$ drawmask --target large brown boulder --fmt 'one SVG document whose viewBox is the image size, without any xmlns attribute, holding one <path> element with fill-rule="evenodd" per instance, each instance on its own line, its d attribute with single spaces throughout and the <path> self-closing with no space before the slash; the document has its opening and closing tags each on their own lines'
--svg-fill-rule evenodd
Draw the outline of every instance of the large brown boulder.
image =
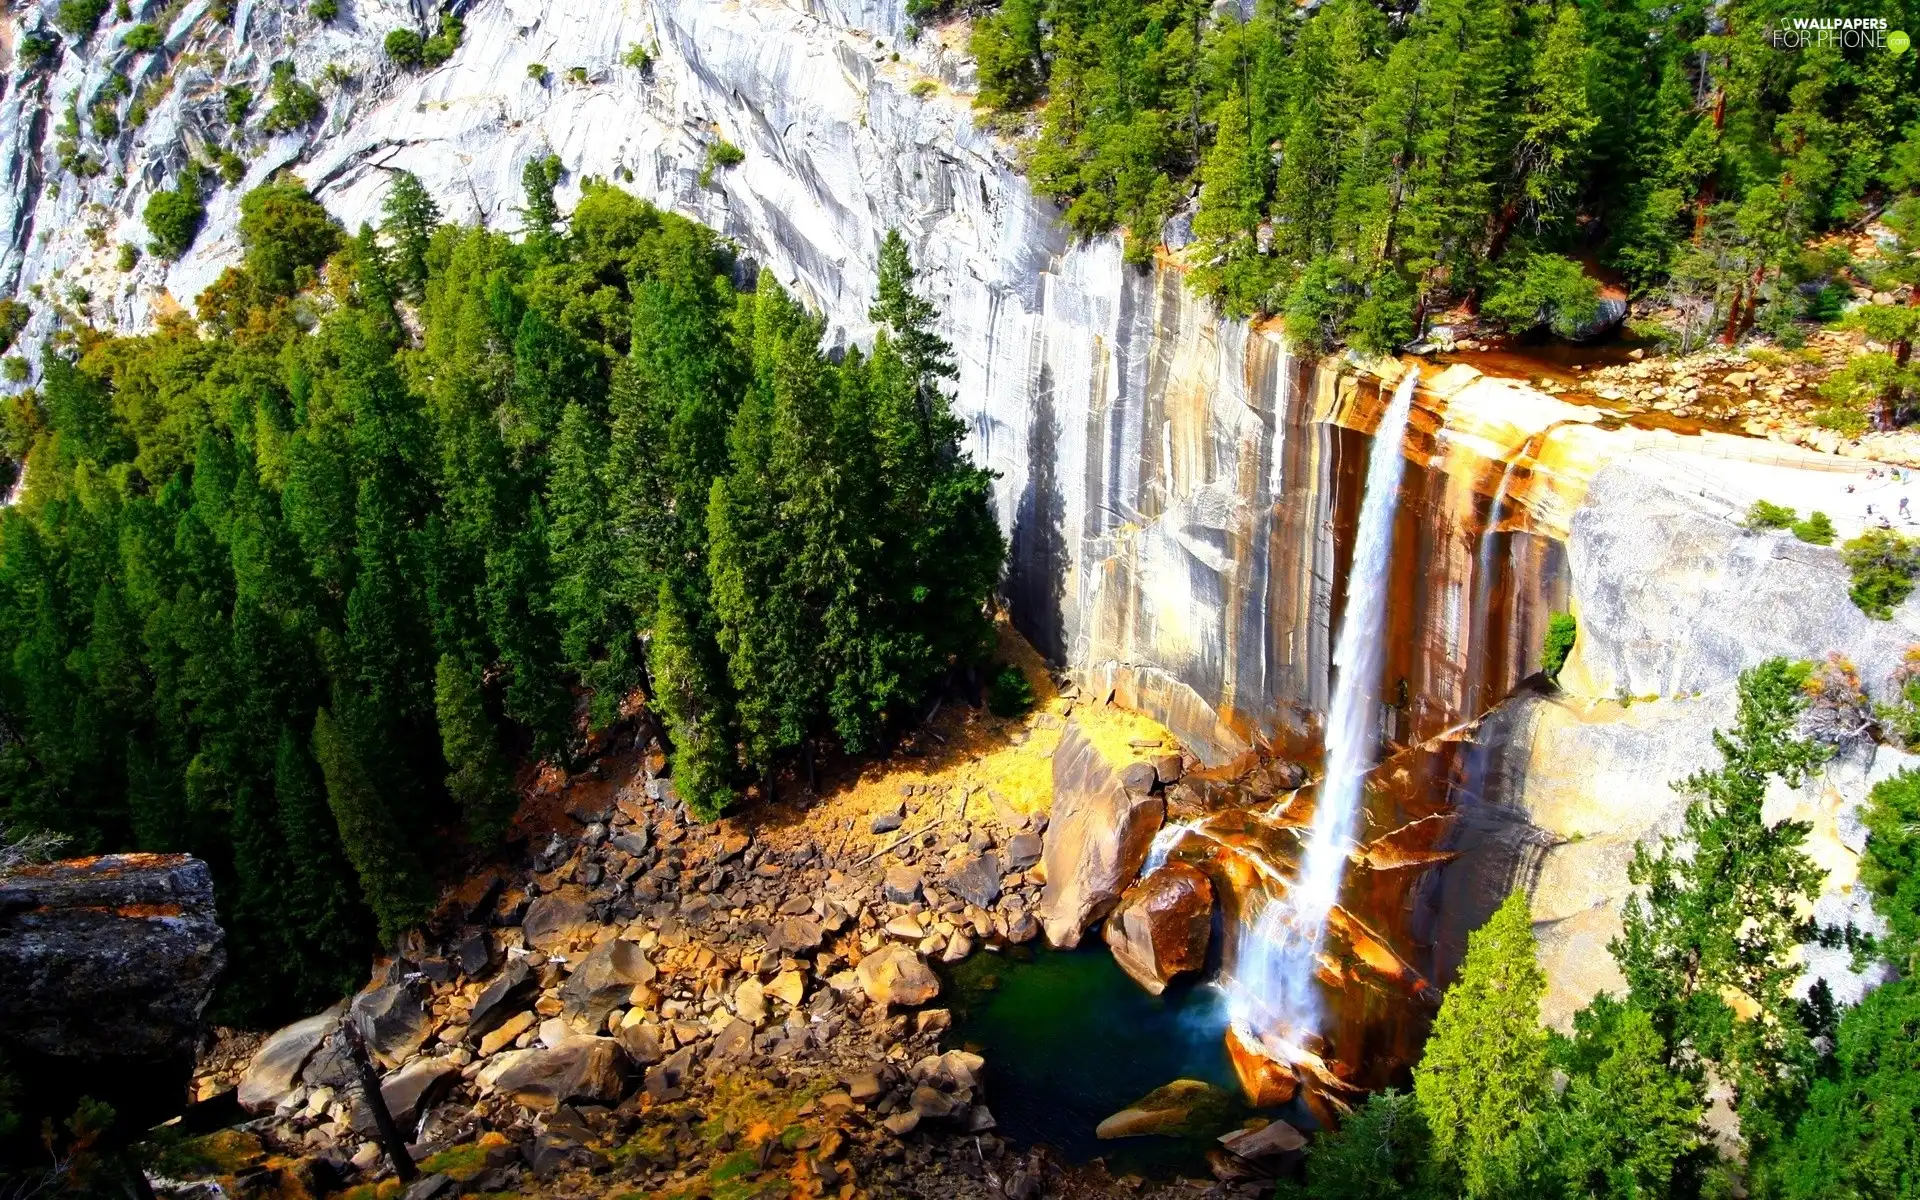
<svg viewBox="0 0 1920 1200">
<path fill-rule="evenodd" d="M 523 1107 L 549 1111 L 568 1101 L 612 1104 L 622 1096 L 626 1065 L 620 1046 L 610 1037 L 572 1036 L 551 1048 L 530 1048 L 503 1053 L 488 1061 L 476 1077 L 482 1094 L 502 1094 Z"/>
<path fill-rule="evenodd" d="M 144 853 L 105 856 L 20 867 L 0 877 L 0 1029 L 5 1029 L 13 1067 L 56 1108 L 67 1091 L 81 1091 L 115 1105 L 126 1122 L 167 1115 L 183 1104 L 203 1012 L 225 963 L 210 874 L 205 863 L 185 855 Z"/>
<path fill-rule="evenodd" d="M 1062 949 L 1076 947 L 1087 928 L 1110 911 L 1143 865 L 1153 838 L 1164 821 L 1164 800 L 1150 791 L 1155 782 L 1153 769 L 1125 747 L 1108 747 L 1089 735 L 1076 720 L 1069 720 L 1052 760 L 1054 794 L 1042 859 L 1047 880 L 1037 909 L 1048 940 Z"/>
<path fill-rule="evenodd" d="M 913 948 L 899 943 L 892 943 L 863 958 L 856 969 L 858 981 L 870 1000 L 881 1006 L 898 1005 L 909 1007 L 924 1004 L 939 993 L 939 980 Z"/>
<path fill-rule="evenodd" d="M 616 938 L 597 947 L 580 963 L 561 990 L 564 1016 L 589 1031 L 599 1031 L 613 1008 L 625 1004 L 634 984 L 651 982 L 658 973 L 636 941 Z"/>
<path fill-rule="evenodd" d="M 1211 883 L 1204 873 L 1190 864 L 1170 861 L 1128 889 L 1106 921 L 1103 934 L 1116 961 L 1127 974 L 1152 994 L 1159 995 L 1175 976 L 1205 968 L 1210 940 L 1214 898 Z"/>
</svg>

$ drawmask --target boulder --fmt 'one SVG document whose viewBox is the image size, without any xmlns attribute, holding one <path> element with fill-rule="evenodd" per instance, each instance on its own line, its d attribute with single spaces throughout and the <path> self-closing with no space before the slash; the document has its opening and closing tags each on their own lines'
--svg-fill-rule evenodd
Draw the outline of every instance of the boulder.
<svg viewBox="0 0 1920 1200">
<path fill-rule="evenodd" d="M 1128 889 L 1105 923 L 1104 936 L 1118 965 L 1149 993 L 1159 995 L 1175 976 L 1205 967 L 1210 940 L 1214 897 L 1209 877 L 1193 865 L 1170 861 Z"/>
<path fill-rule="evenodd" d="M 0 1028 L 6 1031 L 11 1069 L 48 1101 L 45 1108 L 70 1110 L 80 1091 L 116 1106 L 124 1125 L 137 1129 L 175 1113 L 191 1073 L 203 1012 L 226 961 L 210 873 L 202 861 L 178 854 L 124 854 L 24 866 L 0 876 Z"/>
<path fill-rule="evenodd" d="M 819 922 L 807 916 L 792 916 L 781 921 L 774 929 L 768 939 L 768 946 L 775 951 L 794 954 L 806 954 L 818 949 L 824 939 L 824 932 Z"/>
<path fill-rule="evenodd" d="M 410 1135 L 417 1125 L 420 1117 L 437 1102 L 458 1075 L 459 1069 L 451 1060 L 441 1058 L 419 1058 L 384 1077 L 379 1084 L 382 1098 L 402 1135 Z M 351 1124 L 354 1133 L 370 1138 L 377 1135 L 377 1126 L 371 1112 L 363 1104 L 355 1103 Z"/>
<path fill-rule="evenodd" d="M 574 935 L 592 924 L 587 890 L 576 886 L 567 886 L 541 896 L 529 906 L 521 922 L 521 926 L 528 948 L 549 951 L 564 947 Z"/>
<path fill-rule="evenodd" d="M 887 901 L 900 904 L 910 904 L 921 898 L 922 878 L 918 868 L 903 865 L 887 868 L 883 883 L 883 895 Z"/>
<path fill-rule="evenodd" d="M 939 980 L 912 947 L 894 942 L 861 959 L 856 971 L 859 983 L 871 1001 L 882 1006 L 899 1005 L 911 1007 L 925 1003 L 939 993 Z"/>
<path fill-rule="evenodd" d="M 1230 1025 L 1225 1039 L 1230 1059 L 1248 1102 L 1256 1108 L 1273 1107 L 1290 1101 L 1298 1089 L 1298 1079 L 1290 1067 L 1263 1052 L 1255 1038 L 1241 1030 L 1237 1025 Z"/>
<path fill-rule="evenodd" d="M 1217 1139 L 1226 1150 L 1242 1158 L 1254 1159 L 1302 1150 L 1306 1144 L 1306 1139 L 1294 1126 L 1283 1120 L 1274 1120 L 1259 1128 L 1235 1130 Z"/>
<path fill-rule="evenodd" d="M 952 890 L 968 902 L 980 908 L 991 908 L 1000 896 L 1002 870 L 999 856 L 991 850 L 969 859 L 949 875 L 949 884 Z"/>
<path fill-rule="evenodd" d="M 258 1114 L 272 1111 L 299 1087 L 301 1072 L 323 1040 L 338 1026 L 347 1006 L 343 1002 L 324 1011 L 287 1026 L 270 1035 L 255 1053 L 242 1074 L 237 1091 L 238 1103 L 248 1112 Z"/>
<path fill-rule="evenodd" d="M 523 1107 L 550 1111 L 569 1101 L 609 1104 L 619 1101 L 624 1085 L 624 1061 L 620 1048 L 611 1037 L 573 1036 L 550 1048 L 531 1048 L 508 1052 L 488 1061 L 475 1077 L 482 1094 L 502 1094 Z"/>
<path fill-rule="evenodd" d="M 349 1016 L 359 1028 L 374 1059 L 388 1069 L 396 1068 L 416 1053 L 431 1035 L 433 1022 L 419 989 L 413 982 L 402 982 L 364 991 L 351 1000 Z"/>
<path fill-rule="evenodd" d="M 599 945 L 580 963 L 561 990 L 564 1017 L 598 1030 L 613 1009 L 625 1003 L 634 985 L 651 982 L 658 973 L 637 943 L 617 938 Z"/>
<path fill-rule="evenodd" d="M 467 1024 L 467 1038 L 477 1041 L 501 1025 L 516 1012 L 524 1008 L 538 988 L 538 981 L 524 958 L 516 958 L 505 967 L 474 1001 Z"/>
<path fill-rule="evenodd" d="M 1101 1121 L 1096 1128 L 1096 1138 L 1104 1140 L 1145 1135 L 1186 1136 L 1210 1132 L 1226 1119 L 1232 1103 L 1231 1097 L 1219 1088 L 1199 1080 L 1179 1079 L 1154 1090 L 1131 1105 Z"/>
<path fill-rule="evenodd" d="M 1024 832 L 1015 835 L 1006 843 L 1007 869 L 1011 871 L 1024 871 L 1041 862 L 1044 848 L 1043 841 L 1038 833 Z"/>
<path fill-rule="evenodd" d="M 1147 786 L 1152 786 L 1152 764 L 1127 759 L 1128 750 L 1105 747 L 1085 731 L 1077 719 L 1069 719 L 1052 761 L 1054 797 L 1044 842 L 1043 861 L 1047 881 L 1037 909 L 1048 940 L 1063 949 L 1077 946 L 1086 929 L 1112 909 L 1145 861 L 1152 840 L 1164 820 L 1164 800 L 1139 786 L 1126 786 L 1129 767 L 1143 767 Z"/>
</svg>

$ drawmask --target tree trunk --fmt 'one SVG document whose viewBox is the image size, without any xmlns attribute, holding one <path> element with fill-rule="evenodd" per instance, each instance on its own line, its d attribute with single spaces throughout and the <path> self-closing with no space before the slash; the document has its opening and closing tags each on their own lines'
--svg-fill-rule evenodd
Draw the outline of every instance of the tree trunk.
<svg viewBox="0 0 1920 1200">
<path fill-rule="evenodd" d="M 355 1064 L 361 1099 L 373 1116 L 381 1145 L 393 1166 L 397 1178 L 403 1183 L 411 1182 L 417 1175 L 417 1169 L 407 1149 L 407 1145 L 383 1099 L 378 1079 L 359 1028 L 350 1015 L 341 1025 L 350 1054 Z"/>
</svg>

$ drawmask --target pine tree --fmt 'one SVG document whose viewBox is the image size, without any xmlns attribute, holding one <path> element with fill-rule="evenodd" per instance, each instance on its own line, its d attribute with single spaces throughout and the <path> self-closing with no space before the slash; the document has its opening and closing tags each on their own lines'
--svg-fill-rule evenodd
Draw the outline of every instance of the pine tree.
<svg viewBox="0 0 1920 1200">
<path fill-rule="evenodd" d="M 1645 1011 L 1603 994 L 1575 1015 L 1575 1035 L 1561 1055 L 1569 1080 L 1557 1111 L 1549 1118 L 1547 1136 L 1554 1171 L 1562 1176 L 1567 1196 L 1621 1198 L 1686 1194 L 1687 1175 L 1705 1149 L 1701 1125 L 1704 1089 L 1698 1076 L 1672 1070 L 1664 1041 Z"/>
<path fill-rule="evenodd" d="M 1800 969 L 1792 953 L 1811 931 L 1801 915 L 1817 892 L 1821 873 L 1802 848 L 1810 826 L 1800 821 L 1765 822 L 1761 804 L 1774 778 L 1796 787 L 1824 753 L 1818 745 L 1795 736 L 1808 668 L 1775 658 L 1741 674 L 1736 725 L 1714 735 L 1723 766 L 1697 772 L 1678 786 L 1690 796 L 1682 834 L 1636 850 L 1628 878 L 1645 892 L 1628 898 L 1623 932 L 1610 947 L 1630 986 L 1630 1000 L 1649 1014 L 1677 1067 L 1708 1065 L 1736 1089 L 1744 1134 L 1757 1146 L 1771 1131 L 1769 1110 L 1803 1067 L 1809 1050 L 1790 989 Z M 1737 1021 L 1726 997 L 1735 995 L 1752 1010 Z"/>
<path fill-rule="evenodd" d="M 671 743 L 672 778 L 678 794 L 694 813 L 707 820 L 717 816 L 735 799 L 733 780 L 736 770 L 733 735 L 723 682 L 725 672 L 714 662 L 719 654 L 710 637 L 691 625 L 675 592 L 663 582 L 657 597 L 649 658 L 654 684 L 653 703 L 667 724 Z"/>
<path fill-rule="evenodd" d="M 1509 1197 L 1519 1193 L 1537 1164 L 1533 1155 L 1539 1117 L 1549 1104 L 1547 1039 L 1538 1012 L 1546 981 L 1535 960 L 1535 944 L 1526 896 L 1516 891 L 1471 938 L 1457 980 L 1447 991 L 1419 1066 L 1414 1071 L 1414 1093 L 1432 1138 L 1434 1167 L 1467 1198 Z"/>
<path fill-rule="evenodd" d="M 1221 294 L 1228 314 L 1244 317 L 1264 305 L 1267 283 L 1258 252 L 1258 231 L 1265 207 L 1267 184 L 1267 156 L 1254 150 L 1250 101 L 1237 87 L 1228 92 L 1215 109 L 1216 137 L 1202 169 L 1201 208 L 1193 227 L 1203 277 L 1195 281 L 1202 287 Z"/>
<path fill-rule="evenodd" d="M 517 803 L 495 741 L 494 733 L 483 703 L 480 685 L 471 669 L 451 654 L 443 654 L 436 665 L 435 702 L 443 754 L 450 770 L 446 780 L 448 791 L 460 806 L 468 835 L 476 844 L 489 845 L 500 839 Z"/>
<path fill-rule="evenodd" d="M 376 788 L 353 741 L 325 707 L 315 713 L 312 750 L 325 778 L 327 797 L 346 854 L 360 880 L 363 897 L 377 919 L 381 940 L 390 942 L 425 918 L 433 901 L 426 874 Z"/>
<path fill-rule="evenodd" d="M 436 203 L 415 175 L 406 171 L 397 171 L 382 204 L 383 230 L 393 247 L 396 276 L 416 299 L 423 294 L 428 275 L 427 252 L 434 231 L 440 223 L 441 213 Z"/>
<path fill-rule="evenodd" d="M 602 478 L 607 452 L 605 431 L 579 403 L 567 405 L 553 449 L 546 501 L 550 517 L 546 528 L 555 577 L 552 600 L 553 612 L 560 624 L 560 646 L 565 663 L 592 692 L 590 718 L 595 728 L 604 728 L 614 719 L 627 692 L 638 684 L 633 619 L 630 610 L 619 602 L 619 579 L 605 487 Z"/>
</svg>

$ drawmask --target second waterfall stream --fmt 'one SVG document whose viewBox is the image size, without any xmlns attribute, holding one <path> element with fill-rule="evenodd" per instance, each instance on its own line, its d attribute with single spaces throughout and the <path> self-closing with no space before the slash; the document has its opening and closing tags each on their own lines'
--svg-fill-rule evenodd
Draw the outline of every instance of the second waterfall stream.
<svg viewBox="0 0 1920 1200">
<path fill-rule="evenodd" d="M 1419 372 L 1410 368 L 1400 379 L 1371 444 L 1362 503 L 1334 656 L 1335 680 L 1325 733 L 1325 770 L 1295 876 L 1282 890 L 1270 892 L 1251 920 L 1241 922 L 1230 967 L 1222 981 L 1228 993 L 1234 1030 L 1248 1043 L 1295 1062 L 1317 1058 L 1305 1045 L 1321 1022 L 1315 967 L 1356 836 L 1366 777 L 1379 748 L 1378 695 L 1383 658 L 1383 632 L 1393 531 L 1404 469 L 1403 443 Z"/>
</svg>

